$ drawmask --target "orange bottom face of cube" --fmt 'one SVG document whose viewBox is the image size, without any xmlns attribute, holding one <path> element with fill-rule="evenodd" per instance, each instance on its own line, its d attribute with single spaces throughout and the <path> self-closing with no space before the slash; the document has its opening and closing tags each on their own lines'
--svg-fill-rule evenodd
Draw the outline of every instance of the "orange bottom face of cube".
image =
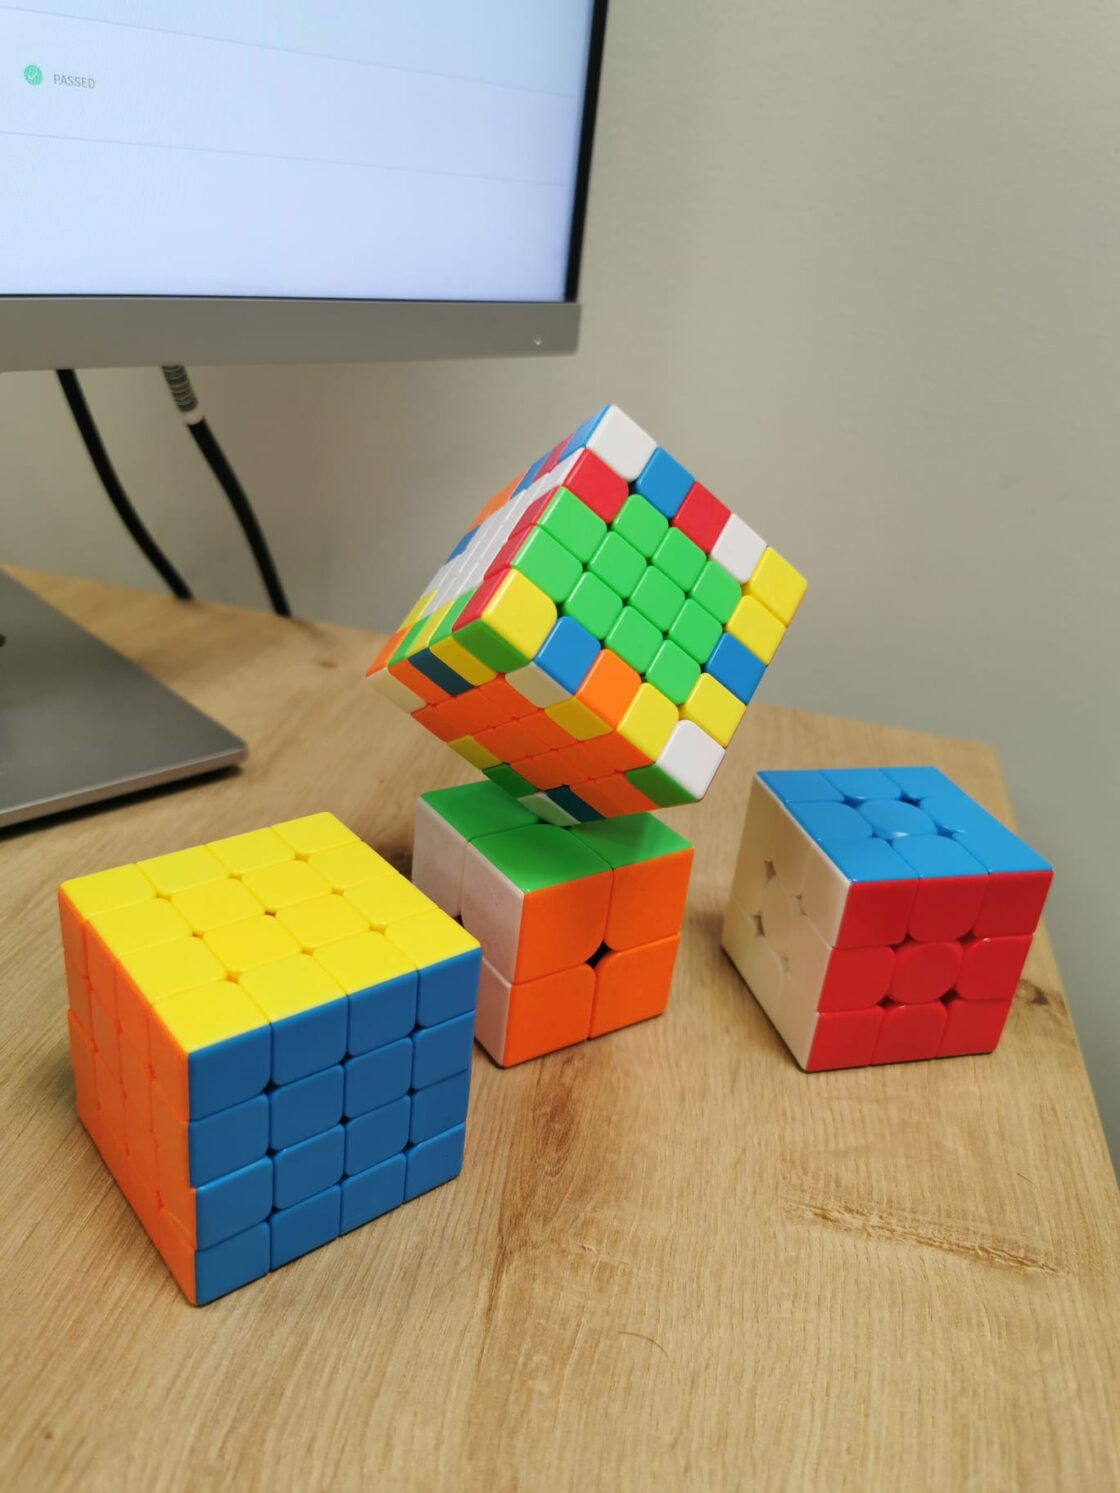
<svg viewBox="0 0 1120 1493">
<path fill-rule="evenodd" d="M 679 941 L 679 935 L 629 949 L 606 953 L 595 966 L 596 986 L 589 1035 L 595 1037 L 661 1014 L 668 1002 Z"/>
<path fill-rule="evenodd" d="M 502 1059 L 503 1065 L 509 1066 L 585 1040 L 588 1036 L 596 985 L 595 974 L 589 964 L 580 965 L 534 980 L 513 984 L 510 989 L 505 1045 Z"/>
</svg>

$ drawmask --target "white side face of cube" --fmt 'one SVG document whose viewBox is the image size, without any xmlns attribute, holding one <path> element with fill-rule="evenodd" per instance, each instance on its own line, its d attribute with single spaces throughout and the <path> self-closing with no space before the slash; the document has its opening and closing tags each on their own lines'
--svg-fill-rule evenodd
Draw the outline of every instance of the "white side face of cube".
<svg viewBox="0 0 1120 1493">
<path fill-rule="evenodd" d="M 656 441 L 619 408 L 612 405 L 605 412 L 586 443 L 587 448 L 616 473 L 629 483 L 638 477 L 657 448 Z"/>
<path fill-rule="evenodd" d="M 749 580 L 766 547 L 766 543 L 737 514 L 731 514 L 710 552 L 710 557 L 726 568 L 738 583 L 744 584 Z"/>
<path fill-rule="evenodd" d="M 410 714 L 422 708 L 426 702 L 398 680 L 384 668 L 370 676 L 370 682 L 374 689 L 398 708 Z"/>
<path fill-rule="evenodd" d="M 499 1063 L 503 1063 L 509 1012 L 511 991 L 510 983 L 500 975 L 484 957 L 481 967 L 475 1021 L 475 1037 L 494 1060 Z"/>
<path fill-rule="evenodd" d="M 785 889 L 792 896 L 801 898 L 811 866 L 821 853 L 808 836 L 791 816 L 779 805 L 780 821 L 772 859 L 776 874 Z"/>
<path fill-rule="evenodd" d="M 735 875 L 724 927 L 724 946 L 799 1064 L 806 1066 L 818 1022 L 818 1007 L 835 941 L 845 911 L 850 884 L 762 781 L 756 779 L 752 786 Z"/>
<path fill-rule="evenodd" d="M 803 912 L 810 918 L 825 940 L 834 945 L 838 938 L 852 884 L 844 874 L 819 847 L 813 847 L 813 853 L 807 864 L 801 899 Z"/>
<path fill-rule="evenodd" d="M 461 902 L 462 925 L 481 943 L 484 956 L 499 974 L 512 982 L 515 978 L 524 898 L 524 894 L 473 846 L 467 845 L 464 851 Z"/>
<path fill-rule="evenodd" d="M 760 912 L 762 894 L 769 879 L 768 862 L 772 864 L 781 827 L 782 812 L 775 797 L 755 781 L 749 795 L 747 812 L 741 837 L 738 857 L 732 883 L 732 895 L 747 911 L 756 914 Z"/>
<path fill-rule="evenodd" d="M 760 919 L 748 913 L 732 897 L 725 915 L 723 945 L 745 981 L 800 1066 L 806 1067 L 818 1019 L 817 1005 L 820 986 L 794 977 L 791 966 L 769 943 L 762 932 Z"/>
<path fill-rule="evenodd" d="M 527 700 L 541 708 L 561 703 L 571 697 L 568 691 L 532 661 L 522 667 L 511 672 L 505 676 L 506 682 Z"/>
<path fill-rule="evenodd" d="M 460 916 L 464 858 L 467 840 L 421 798 L 417 802 L 413 840 L 412 881 L 419 890 L 429 897 L 450 917 Z"/>
<path fill-rule="evenodd" d="M 761 897 L 760 914 L 762 931 L 767 943 L 784 959 L 790 956 L 790 940 L 794 925 L 802 917 L 799 899 L 790 896 L 776 874 L 768 882 Z"/>
<path fill-rule="evenodd" d="M 542 491 L 549 491 L 553 487 L 562 485 L 584 448 L 580 448 L 562 459 L 547 475 L 548 486 Z"/>
<path fill-rule="evenodd" d="M 666 744 L 657 760 L 657 766 L 697 799 L 704 796 L 724 756 L 724 748 L 693 722 L 682 720 L 674 727 Z"/>
<path fill-rule="evenodd" d="M 529 809 L 546 822 L 565 828 L 578 823 L 578 819 L 552 800 L 543 791 L 526 797 L 520 801 Z"/>
</svg>

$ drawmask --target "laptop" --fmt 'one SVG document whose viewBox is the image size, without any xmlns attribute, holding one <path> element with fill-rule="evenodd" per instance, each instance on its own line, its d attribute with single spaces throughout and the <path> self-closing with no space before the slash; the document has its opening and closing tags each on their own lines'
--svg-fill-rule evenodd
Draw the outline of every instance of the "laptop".
<svg viewBox="0 0 1120 1493">
<path fill-rule="evenodd" d="M 5 574 L 0 571 L 0 829 L 244 762 L 247 744 Z"/>
</svg>

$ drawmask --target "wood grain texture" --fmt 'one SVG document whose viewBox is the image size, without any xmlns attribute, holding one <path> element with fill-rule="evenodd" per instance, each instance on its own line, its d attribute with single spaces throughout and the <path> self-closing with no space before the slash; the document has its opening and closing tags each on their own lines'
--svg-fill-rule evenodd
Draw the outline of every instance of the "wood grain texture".
<svg viewBox="0 0 1120 1493">
<path fill-rule="evenodd" d="M 1118 1208 L 1103 1138 L 1046 935 L 1037 937 L 1000 1050 L 994 1056 L 804 1076 L 719 950 L 719 926 L 753 769 L 933 761 L 1002 817 L 1009 811 L 994 753 L 986 746 L 756 705 L 706 802 L 666 816 L 696 843 L 696 867 L 673 997 L 665 1018 L 502 1073 L 477 1049 L 466 1161 L 459 1180 L 202 1311 L 187 1306 L 73 1116 L 53 888 L 63 878 L 326 807 L 406 868 L 416 792 L 468 777 L 445 749 L 362 686 L 370 635 L 25 573 L 23 579 L 251 742 L 245 771 L 0 837 L 0 964 L 3 968 L 0 1263 L 4 1360 L 0 1484 L 27 1489 L 627 1488 L 1098 1489 L 1120 1486 L 1117 1440 Z"/>
</svg>

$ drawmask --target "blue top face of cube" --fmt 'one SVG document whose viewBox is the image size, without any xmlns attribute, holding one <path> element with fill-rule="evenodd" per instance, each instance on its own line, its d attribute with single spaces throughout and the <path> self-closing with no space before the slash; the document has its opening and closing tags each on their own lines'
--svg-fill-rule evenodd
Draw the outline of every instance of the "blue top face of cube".
<svg viewBox="0 0 1120 1493">
<path fill-rule="evenodd" d="M 671 520 L 681 506 L 694 481 L 692 475 L 664 449 L 659 447 L 653 453 L 635 484 L 638 492 L 643 496 L 667 518 Z"/>
<path fill-rule="evenodd" d="M 962 876 L 1051 870 L 1048 863 L 935 767 L 903 767 L 881 769 L 761 771 L 759 778 L 850 881 L 873 881 L 906 878 Z"/>
</svg>

